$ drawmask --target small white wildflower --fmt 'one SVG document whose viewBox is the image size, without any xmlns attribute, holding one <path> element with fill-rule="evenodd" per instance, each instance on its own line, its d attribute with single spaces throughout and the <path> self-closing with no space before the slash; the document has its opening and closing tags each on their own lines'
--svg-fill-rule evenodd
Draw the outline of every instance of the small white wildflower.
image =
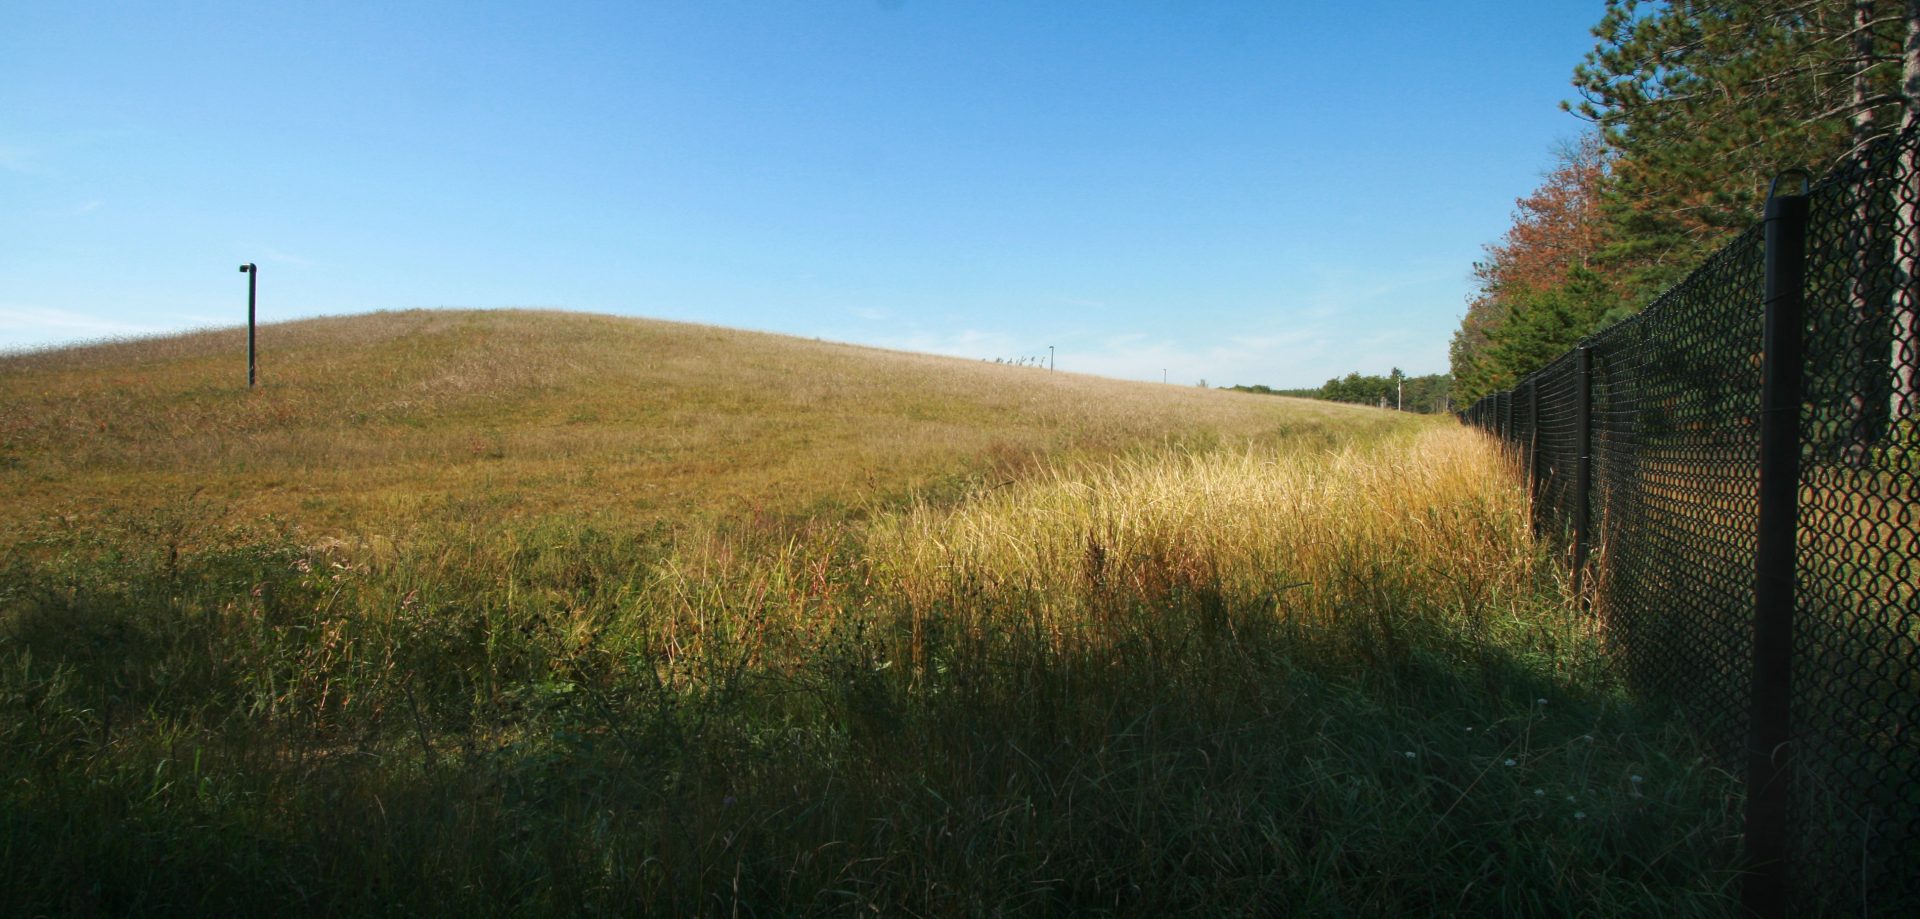
<svg viewBox="0 0 1920 919">
<path fill-rule="evenodd" d="M 1465 732 L 1473 732 L 1474 730 L 1473 726 L 1469 726 L 1465 728 Z"/>
<path fill-rule="evenodd" d="M 1535 704 L 1543 706 L 1549 703 L 1546 698 L 1538 698 Z"/>
<path fill-rule="evenodd" d="M 1504 760 L 1504 765 L 1509 767 L 1516 766 L 1516 760 L 1512 758 L 1507 758 L 1509 759 Z"/>
<path fill-rule="evenodd" d="M 1587 735 L 1583 735 L 1582 740 L 1589 743 L 1594 741 L 1593 735 L 1589 734 Z"/>
<path fill-rule="evenodd" d="M 1630 775 L 1630 781 L 1635 784 L 1640 784 L 1643 780 L 1643 776 L 1637 775 Z"/>
<path fill-rule="evenodd" d="M 1565 799 L 1567 803 L 1572 803 L 1576 800 L 1574 795 L 1568 795 Z"/>
<path fill-rule="evenodd" d="M 1544 789 L 1536 789 L 1533 794 L 1537 797 L 1544 797 L 1545 793 Z"/>
<path fill-rule="evenodd" d="M 1404 755 L 1407 759 L 1412 759 L 1416 757 L 1416 753 L 1413 751 L 1406 751 Z"/>
<path fill-rule="evenodd" d="M 1586 816 L 1585 812 L 1580 811 L 1576 811 L 1573 816 L 1577 820 L 1584 820 Z"/>
</svg>

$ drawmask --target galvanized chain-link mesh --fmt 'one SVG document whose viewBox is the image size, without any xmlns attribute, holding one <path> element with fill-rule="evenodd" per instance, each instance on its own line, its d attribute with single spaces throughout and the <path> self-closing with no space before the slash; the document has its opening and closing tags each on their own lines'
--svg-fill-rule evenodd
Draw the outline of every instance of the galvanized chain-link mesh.
<svg viewBox="0 0 1920 919">
<path fill-rule="evenodd" d="M 1797 906 L 1823 911 L 1920 916 L 1920 136 L 1914 132 L 1866 151 L 1810 189 L 1806 239 L 1806 281 L 1792 693 L 1791 877 Z M 1741 774 L 1750 726 L 1765 256 L 1761 227 L 1755 226 L 1641 313 L 1584 341 L 1591 370 L 1583 380 L 1573 351 L 1505 392 L 1488 395 L 1462 413 L 1463 420 L 1509 441 L 1530 471 L 1540 532 L 1559 547 L 1582 541 L 1593 549 L 1588 571 L 1615 662 L 1639 694 L 1669 703 L 1699 730 L 1727 768 Z M 1576 489 L 1582 382 L 1586 388 L 1591 485 L 1584 497 Z M 1572 532 L 1583 502 L 1589 522 L 1584 535 Z"/>
</svg>

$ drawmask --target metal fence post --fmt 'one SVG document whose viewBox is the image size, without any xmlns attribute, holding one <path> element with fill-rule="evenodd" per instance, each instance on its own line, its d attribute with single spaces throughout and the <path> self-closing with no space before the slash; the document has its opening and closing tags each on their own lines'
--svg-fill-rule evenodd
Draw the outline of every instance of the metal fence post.
<svg viewBox="0 0 1920 919">
<path fill-rule="evenodd" d="M 257 266 L 250 262 L 239 266 L 239 270 L 248 275 L 248 335 L 247 344 L 248 366 L 247 377 L 249 390 L 254 389 L 256 380 L 256 351 L 255 346 L 256 312 Z"/>
<path fill-rule="evenodd" d="M 1762 389 L 1759 428 L 1758 506 L 1755 563 L 1755 604 L 1745 837 L 1745 875 L 1742 891 L 1743 906 L 1754 916 L 1785 916 L 1788 891 L 1791 679 L 1795 581 L 1803 359 L 1805 259 L 1808 200 L 1804 194 L 1769 196 L 1764 215 L 1764 299 Z"/>
<path fill-rule="evenodd" d="M 1573 590 L 1575 597 L 1583 596 L 1587 559 L 1590 547 L 1590 517 L 1592 432 L 1591 427 L 1591 349 L 1582 343 L 1576 350 L 1574 392 L 1574 475 L 1571 513 Z"/>
</svg>

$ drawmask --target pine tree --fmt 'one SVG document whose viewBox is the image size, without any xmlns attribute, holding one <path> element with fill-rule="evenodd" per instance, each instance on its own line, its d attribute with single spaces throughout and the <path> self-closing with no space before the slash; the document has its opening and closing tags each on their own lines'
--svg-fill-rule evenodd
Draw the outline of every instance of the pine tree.
<svg viewBox="0 0 1920 919">
<path fill-rule="evenodd" d="M 1512 313 L 1492 339 L 1489 360 L 1505 380 L 1504 389 L 1558 357 L 1621 313 L 1622 302 L 1612 288 L 1591 269 L 1575 266 L 1563 285 L 1527 293 L 1513 302 Z"/>
<path fill-rule="evenodd" d="M 1920 251 L 1916 251 L 1916 238 L 1920 238 L 1920 164 L 1911 148 L 1902 152 L 1898 174 L 1906 186 L 1897 191 L 1893 248 L 1895 280 L 1891 313 L 1892 331 L 1889 357 L 1893 375 L 1889 408 L 1892 421 L 1910 438 L 1920 431 L 1920 292 Z M 1904 7 L 1905 23 L 1900 55 L 1900 95 L 1904 103 L 1900 128 L 1905 132 L 1920 131 L 1920 0 L 1906 0 Z"/>
<path fill-rule="evenodd" d="M 1820 170 L 1889 129 L 1903 100 L 1898 86 L 1905 12 L 1897 0 L 1609 0 L 1594 33 L 1601 41 L 1576 70 L 1573 82 L 1582 100 L 1567 107 L 1597 124 L 1616 158 L 1605 201 L 1609 272 L 1627 279 L 1639 300 L 1650 300 L 1757 217 L 1771 178 L 1792 167 Z"/>
<path fill-rule="evenodd" d="M 1540 341 L 1559 341 L 1630 312 L 1651 300 L 1757 217 L 1772 178 L 1792 167 L 1820 172 L 1893 132 L 1920 125 L 1920 0 L 1607 0 L 1594 49 L 1574 72 L 1578 101 L 1566 105 L 1598 126 L 1596 167 L 1582 173 L 1568 156 L 1534 195 L 1521 200 L 1514 226 L 1474 269 L 1480 286 L 1451 345 L 1452 370 L 1463 402 L 1511 384 L 1540 361 Z M 1854 325 L 1888 343 L 1891 374 L 1875 376 L 1831 397 L 1845 401 L 1855 440 L 1864 445 L 1890 419 L 1912 419 L 1920 410 L 1920 255 L 1912 241 L 1920 230 L 1920 163 L 1902 161 L 1894 225 L 1884 238 L 1864 229 L 1849 239 L 1858 250 L 1849 307 Z M 1892 283 L 1868 283 L 1892 267 Z M 1592 274 L 1575 281 L 1575 267 Z"/>
<path fill-rule="evenodd" d="M 1517 201 L 1513 224 L 1500 242 L 1486 247 L 1487 258 L 1473 267 L 1478 287 L 1461 326 L 1450 345 L 1451 374 L 1462 402 L 1469 402 L 1488 392 L 1508 387 L 1516 379 L 1515 368 L 1495 359 L 1489 351 L 1502 326 L 1533 297 L 1568 283 L 1571 270 L 1588 269 L 1590 282 L 1600 279 L 1591 269 L 1605 238 L 1600 202 L 1611 159 L 1598 136 L 1589 135 L 1557 151 L 1558 163 L 1533 193 Z"/>
</svg>

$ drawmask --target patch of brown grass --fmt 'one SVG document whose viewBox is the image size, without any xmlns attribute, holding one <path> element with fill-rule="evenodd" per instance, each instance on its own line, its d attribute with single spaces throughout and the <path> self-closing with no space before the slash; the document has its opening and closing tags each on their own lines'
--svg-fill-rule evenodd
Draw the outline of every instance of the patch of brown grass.
<svg viewBox="0 0 1920 919">
<path fill-rule="evenodd" d="M 1189 442 L 1197 445 L 1316 438 L 1329 442 L 1416 422 L 1374 409 L 1105 379 L 678 323 L 539 311 L 406 311 L 268 325 L 261 330 L 261 386 L 251 393 L 244 386 L 244 330 L 232 329 L 2 357 L 0 370 L 0 529 L 32 519 L 156 506 L 196 492 L 240 518 L 278 514 L 317 532 L 388 531 L 444 516 L 590 515 L 633 527 L 709 515 L 841 516 L 899 502 L 907 493 L 958 489 L 1015 479 L 1042 457 L 1106 456 L 1147 444 Z"/>
</svg>

